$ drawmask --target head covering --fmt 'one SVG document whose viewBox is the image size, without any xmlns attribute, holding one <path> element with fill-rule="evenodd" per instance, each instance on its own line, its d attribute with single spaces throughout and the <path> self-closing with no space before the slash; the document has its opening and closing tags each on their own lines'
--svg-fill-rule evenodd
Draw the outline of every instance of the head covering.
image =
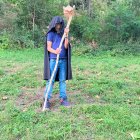
<svg viewBox="0 0 140 140">
<path fill-rule="evenodd" d="M 61 24 L 61 28 L 60 33 L 62 36 L 64 32 L 64 28 L 65 26 L 63 18 L 59 16 L 55 16 L 55 18 L 54 16 L 49 25 L 49 28 L 47 34 L 51 31 L 54 31 L 55 29 L 56 24 Z"/>
</svg>

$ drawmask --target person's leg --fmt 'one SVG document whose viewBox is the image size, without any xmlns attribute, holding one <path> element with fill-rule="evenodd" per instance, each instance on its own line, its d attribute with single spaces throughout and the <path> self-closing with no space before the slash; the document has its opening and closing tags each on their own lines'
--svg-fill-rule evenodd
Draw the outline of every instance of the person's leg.
<svg viewBox="0 0 140 140">
<path fill-rule="evenodd" d="M 60 99 L 67 99 L 66 88 L 66 82 L 67 68 L 67 59 L 61 59 L 59 62 L 59 83 L 60 97 L 59 95 Z"/>
<path fill-rule="evenodd" d="M 52 82 L 50 88 L 50 90 L 49 90 L 47 99 L 49 100 L 51 97 L 53 89 L 53 87 L 56 75 L 58 68 L 58 66 Z M 56 61 L 56 59 L 50 59 L 50 72 L 51 76 L 54 69 Z M 46 84 L 46 88 L 44 93 L 44 97 L 45 97 L 48 89 L 48 87 L 50 83 L 50 79 L 49 79 Z"/>
</svg>

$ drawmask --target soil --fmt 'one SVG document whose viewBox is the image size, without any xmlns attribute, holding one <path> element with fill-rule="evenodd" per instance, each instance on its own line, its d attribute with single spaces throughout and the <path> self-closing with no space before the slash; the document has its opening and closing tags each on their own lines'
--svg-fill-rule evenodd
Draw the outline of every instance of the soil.
<svg viewBox="0 0 140 140">
<path fill-rule="evenodd" d="M 46 87 L 43 87 L 39 89 L 30 88 L 32 89 L 26 88 L 22 88 L 22 92 L 21 93 L 18 97 L 15 102 L 18 107 L 23 111 L 25 111 L 36 102 L 39 103 L 38 108 L 36 110 L 37 112 L 41 112 L 42 111 L 43 103 L 44 103 L 43 96 L 45 88 Z M 100 96 L 96 95 L 95 97 L 91 96 L 88 94 L 83 93 L 80 91 L 75 91 L 71 92 L 67 92 L 69 103 L 70 101 L 70 107 L 78 105 L 89 104 L 103 104 L 106 103 L 102 100 L 101 100 Z M 51 111 L 59 111 L 60 104 L 59 97 L 59 93 L 53 93 L 53 96 L 50 102 L 51 102 Z"/>
</svg>

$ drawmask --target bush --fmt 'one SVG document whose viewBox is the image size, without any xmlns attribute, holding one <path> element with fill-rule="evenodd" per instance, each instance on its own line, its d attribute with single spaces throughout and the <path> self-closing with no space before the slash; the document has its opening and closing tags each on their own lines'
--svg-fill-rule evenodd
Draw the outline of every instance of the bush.
<svg viewBox="0 0 140 140">
<path fill-rule="evenodd" d="M 92 18 L 87 15 L 82 13 L 77 16 L 73 22 L 71 27 L 73 32 L 74 36 L 81 40 L 82 39 L 83 41 L 90 42 L 93 40 L 97 41 L 99 45 L 100 44 L 109 45 L 121 43 L 125 43 L 129 42 L 129 40 L 135 41 L 139 41 L 140 39 L 140 17 L 135 14 L 130 5 L 127 1 L 123 0 L 124 1 L 114 1 L 110 2 L 110 4 L 103 2 L 103 5 L 100 1 L 98 5 L 98 2 L 94 1 L 93 7 L 94 7 L 94 16 L 92 16 Z M 95 6 L 98 6 L 97 10 Z M 102 6 L 104 5 L 105 7 Z"/>
<path fill-rule="evenodd" d="M 100 35 L 102 36 L 100 37 L 106 40 L 100 40 L 103 41 L 103 42 L 109 44 L 107 43 L 113 44 L 119 42 L 125 42 L 129 41 L 130 38 L 135 41 L 137 41 L 139 39 L 140 35 L 140 22 L 137 16 L 136 18 L 135 15 L 127 6 L 121 5 L 114 5 L 113 10 L 109 13 L 107 17 L 105 17 L 105 25 L 103 30 Z"/>
<path fill-rule="evenodd" d="M 132 43 L 132 41 L 129 45 L 129 43 L 123 43 L 125 44 L 120 43 L 112 45 L 101 45 L 97 47 L 99 48 L 93 48 L 89 45 L 86 43 L 81 42 L 79 43 L 73 44 L 73 46 L 74 46 L 72 50 L 74 55 L 79 56 L 83 56 L 81 55 L 88 56 L 93 56 L 91 55 L 97 56 L 101 56 L 99 55 L 107 53 L 108 55 L 115 56 L 131 55 L 139 56 L 140 54 L 140 43 L 136 42 L 137 43 Z"/>
<path fill-rule="evenodd" d="M 100 27 L 98 22 L 92 19 L 85 15 L 81 15 L 77 17 L 73 20 L 71 27 L 72 34 L 79 39 L 81 39 L 86 42 L 91 42 L 92 40 L 96 40 L 98 39 L 98 35 L 100 31 Z"/>
<path fill-rule="evenodd" d="M 50 0 L 46 1 L 44 0 L 40 1 L 28 0 L 23 1 L 21 0 L 18 3 L 19 13 L 18 11 L 17 17 L 15 23 L 15 31 L 18 32 L 15 36 L 14 40 L 17 42 L 19 42 L 20 46 L 27 47 L 33 46 L 36 47 L 41 46 L 40 44 L 44 45 L 43 44 L 43 37 L 47 31 L 47 27 L 49 24 L 49 23 L 53 16 L 60 15 L 62 15 L 62 10 L 58 9 L 60 8 L 59 6 L 61 3 L 61 1 L 56 1 L 55 4 Z M 17 36 L 20 35 L 21 37 Z"/>
<path fill-rule="evenodd" d="M 0 44 L 0 48 L 3 49 L 7 49 L 11 47 L 10 42 L 10 38 L 6 32 L 5 31 L 1 33 Z"/>
</svg>

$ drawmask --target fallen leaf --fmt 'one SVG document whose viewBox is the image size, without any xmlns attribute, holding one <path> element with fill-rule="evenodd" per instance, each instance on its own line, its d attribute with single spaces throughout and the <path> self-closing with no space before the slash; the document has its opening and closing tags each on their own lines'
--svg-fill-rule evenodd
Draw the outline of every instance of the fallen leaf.
<svg viewBox="0 0 140 140">
<path fill-rule="evenodd" d="M 98 95 L 94 96 L 98 99 L 100 99 L 100 96 Z"/>
</svg>

